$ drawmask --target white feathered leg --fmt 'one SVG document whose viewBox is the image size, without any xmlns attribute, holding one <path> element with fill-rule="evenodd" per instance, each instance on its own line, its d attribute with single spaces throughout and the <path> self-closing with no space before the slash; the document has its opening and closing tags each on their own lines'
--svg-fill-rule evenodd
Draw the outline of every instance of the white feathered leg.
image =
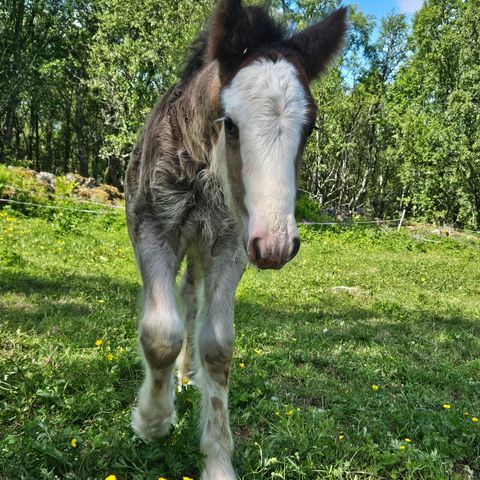
<svg viewBox="0 0 480 480">
<path fill-rule="evenodd" d="M 241 255 L 233 255 L 230 250 L 229 255 L 207 259 L 205 266 L 205 302 L 201 307 L 197 335 L 199 374 L 199 384 L 202 396 L 201 425 L 201 451 L 206 456 L 201 480 L 235 480 L 236 475 L 231 462 L 233 450 L 233 441 L 229 423 L 228 394 L 229 372 L 234 340 L 233 315 L 233 306 L 235 290 L 243 272 L 245 264 Z"/>
<path fill-rule="evenodd" d="M 172 249 L 156 235 L 150 235 L 149 230 L 145 228 L 136 249 L 143 280 L 144 294 L 144 310 L 140 328 L 140 343 L 145 362 L 145 379 L 138 395 L 138 405 L 132 412 L 132 426 L 138 436 L 147 441 L 167 434 L 175 420 L 175 411 L 174 407 L 175 393 L 173 373 L 174 363 L 181 349 L 184 327 L 177 310 L 174 292 L 175 273 L 178 265 L 177 258 Z"/>
</svg>

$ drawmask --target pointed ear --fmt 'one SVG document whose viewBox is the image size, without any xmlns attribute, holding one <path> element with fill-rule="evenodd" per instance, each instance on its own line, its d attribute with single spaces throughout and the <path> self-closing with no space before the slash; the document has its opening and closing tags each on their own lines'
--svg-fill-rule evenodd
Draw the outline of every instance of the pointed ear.
<svg viewBox="0 0 480 480">
<path fill-rule="evenodd" d="M 347 18 L 347 8 L 343 7 L 338 9 L 321 21 L 301 31 L 293 36 L 288 42 L 289 47 L 299 54 L 310 81 L 318 77 L 341 47 L 343 43 L 347 27 L 346 16 Z"/>
<path fill-rule="evenodd" d="M 223 70 L 228 70 L 234 68 L 241 62 L 244 53 L 247 46 L 245 38 L 249 23 L 247 14 L 241 3 L 241 0 L 220 0 L 212 19 L 208 41 L 207 56 L 207 61 L 218 60 Z"/>
</svg>

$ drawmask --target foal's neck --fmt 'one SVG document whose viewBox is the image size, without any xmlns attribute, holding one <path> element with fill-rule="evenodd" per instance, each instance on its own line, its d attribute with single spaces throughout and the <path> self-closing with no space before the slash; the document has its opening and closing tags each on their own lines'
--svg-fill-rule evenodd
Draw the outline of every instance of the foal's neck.
<svg viewBox="0 0 480 480">
<path fill-rule="evenodd" d="M 188 84 L 183 94 L 184 100 L 182 103 L 181 109 L 178 113 L 178 120 L 181 126 L 183 133 L 183 139 L 186 149 L 191 157 L 198 162 L 210 164 L 213 145 L 217 140 L 221 126 L 216 121 L 221 115 L 220 90 L 220 83 L 218 67 L 217 61 L 211 63 L 197 74 Z"/>
</svg>

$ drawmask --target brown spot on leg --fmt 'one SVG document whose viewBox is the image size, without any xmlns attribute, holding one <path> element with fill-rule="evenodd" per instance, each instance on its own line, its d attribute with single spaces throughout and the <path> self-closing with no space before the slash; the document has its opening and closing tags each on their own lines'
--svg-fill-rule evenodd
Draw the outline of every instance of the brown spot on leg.
<svg viewBox="0 0 480 480">
<path fill-rule="evenodd" d="M 230 364 L 229 358 L 223 355 L 214 356 L 207 354 L 205 356 L 205 360 L 208 371 L 213 380 L 218 383 L 222 387 L 227 387 L 228 383 Z"/>
<path fill-rule="evenodd" d="M 203 359 L 204 365 L 212 379 L 222 387 L 227 387 L 230 366 L 233 350 L 233 332 L 225 331 L 223 336 L 218 337 L 210 325 L 206 325 L 202 330 L 200 335 L 199 342 L 200 353 Z"/>
<path fill-rule="evenodd" d="M 140 340 L 145 358 L 152 369 L 161 370 L 171 366 L 177 357 L 181 350 L 182 344 L 182 340 L 173 339 L 169 341 L 160 341 L 157 335 L 153 336 L 147 329 L 142 329 L 140 336 Z"/>
<path fill-rule="evenodd" d="M 221 410 L 223 406 L 223 404 L 221 400 L 217 397 L 212 397 L 211 399 L 211 403 L 214 410 L 217 411 Z"/>
</svg>

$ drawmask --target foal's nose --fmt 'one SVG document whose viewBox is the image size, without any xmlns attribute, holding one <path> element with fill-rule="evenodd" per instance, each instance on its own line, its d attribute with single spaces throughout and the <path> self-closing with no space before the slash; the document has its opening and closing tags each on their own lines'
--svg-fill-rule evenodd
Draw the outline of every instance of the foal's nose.
<svg viewBox="0 0 480 480">
<path fill-rule="evenodd" d="M 300 247 L 300 240 L 297 236 L 290 239 L 284 237 L 270 238 L 266 237 L 262 238 L 257 236 L 249 240 L 248 245 L 248 254 L 250 261 L 260 269 L 281 269 L 286 263 L 294 258 L 298 252 Z"/>
</svg>

